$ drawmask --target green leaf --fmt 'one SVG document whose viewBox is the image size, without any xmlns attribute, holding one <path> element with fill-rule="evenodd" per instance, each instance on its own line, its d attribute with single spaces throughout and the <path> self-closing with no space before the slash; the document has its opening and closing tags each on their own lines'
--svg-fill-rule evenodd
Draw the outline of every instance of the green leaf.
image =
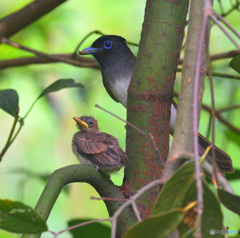
<svg viewBox="0 0 240 238">
<path fill-rule="evenodd" d="M 240 196 L 235 195 L 223 190 L 219 189 L 218 190 L 218 195 L 220 199 L 224 206 L 228 208 L 230 210 L 240 215 L 240 205 L 239 207 L 240 201 Z"/>
<path fill-rule="evenodd" d="M 194 180 L 195 169 L 194 168 L 194 161 L 190 161 L 181 166 L 173 175 L 164 185 L 157 199 L 156 203 L 153 208 L 152 213 L 153 214 L 157 214 L 164 211 L 174 208 L 178 207 L 182 207 L 182 203 L 186 193 L 189 187 L 192 183 Z"/>
<path fill-rule="evenodd" d="M 61 79 L 56 81 L 46 88 L 45 88 L 38 98 L 38 99 L 44 96 L 49 93 L 58 91 L 65 88 L 71 88 L 78 87 L 83 88 L 83 85 L 79 83 L 77 83 L 72 79 Z"/>
<path fill-rule="evenodd" d="M 162 238 L 166 237 L 172 233 L 177 227 L 181 222 L 184 216 L 184 212 L 174 209 L 176 210 L 165 211 L 167 212 L 160 213 L 157 215 L 152 216 L 134 225 L 128 230 L 124 236 L 124 238 Z"/>
<path fill-rule="evenodd" d="M 20 202 L 16 202 L 8 200 L 1 200 L 0 198 L 0 228 L 7 231 L 15 233 L 17 233 L 34 234 L 43 232 L 48 230 L 45 221 L 30 207 Z"/>
<path fill-rule="evenodd" d="M 74 238 L 84 237 L 93 238 L 99 237 L 104 238 L 109 238 L 111 234 L 111 228 L 101 223 L 91 223 L 93 224 L 89 224 L 69 231 L 72 233 L 73 237 Z M 91 221 L 91 219 L 75 219 L 68 222 L 68 226 L 72 226 L 78 224 L 88 221 Z"/>
<path fill-rule="evenodd" d="M 15 117 L 18 115 L 19 109 L 19 105 L 18 107 L 19 100 L 18 95 L 16 91 L 11 89 L 7 89 L 5 90 L 0 90 L 0 108 L 14 117 Z"/>
<path fill-rule="evenodd" d="M 220 205 L 216 196 L 215 195 L 204 181 L 202 181 L 203 187 L 204 192 L 203 193 L 204 207 L 202 217 L 202 237 L 207 238 L 211 238 L 210 231 L 211 229 L 218 230 L 222 230 L 223 224 L 223 217 Z M 196 183 L 194 180 L 191 185 L 189 187 L 183 202 L 183 207 L 184 207 L 191 202 L 197 200 L 197 196 Z M 220 236 L 214 235 L 217 237 L 223 237 L 219 235 Z M 183 225 L 182 223 L 181 226 Z"/>
<path fill-rule="evenodd" d="M 231 60 L 229 65 L 231 65 L 229 66 L 237 72 L 240 73 L 240 55 L 235 56 L 232 60 Z"/>
<path fill-rule="evenodd" d="M 235 168 L 235 172 L 231 174 L 226 173 L 225 176 L 228 181 L 235 180 L 239 180 L 240 178 L 240 170 L 236 170 Z"/>
</svg>

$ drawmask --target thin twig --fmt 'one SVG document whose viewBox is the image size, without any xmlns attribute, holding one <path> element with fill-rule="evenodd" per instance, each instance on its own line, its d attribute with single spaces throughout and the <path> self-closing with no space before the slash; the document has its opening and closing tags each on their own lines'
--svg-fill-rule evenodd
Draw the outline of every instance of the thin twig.
<svg viewBox="0 0 240 238">
<path fill-rule="evenodd" d="M 131 204 L 136 217 L 138 221 L 142 221 L 142 219 L 140 213 L 138 209 L 135 201 L 134 200 Z"/>
<path fill-rule="evenodd" d="M 223 17 L 214 10 L 213 11 L 213 12 L 217 17 L 218 18 L 233 32 L 240 40 L 240 34 L 230 25 L 232 24 L 230 24 L 226 21 L 224 17 Z"/>
<path fill-rule="evenodd" d="M 235 10 L 238 10 L 238 8 L 240 4 L 238 1 L 239 0 L 236 0 L 236 3 L 234 4 L 233 5 L 232 0 L 231 1 L 232 5 L 231 3 L 232 7 L 233 8 L 231 8 L 226 12 L 223 14 L 221 15 L 224 17 L 228 16 L 230 14 Z"/>
<path fill-rule="evenodd" d="M 240 76 L 236 75 L 225 74 L 225 73 L 212 72 L 212 75 L 215 77 L 226 78 L 240 80 Z M 182 69 L 181 68 L 177 68 L 177 72 L 182 72 Z M 208 75 L 208 74 L 209 73 L 205 74 Z"/>
<path fill-rule="evenodd" d="M 55 238 L 61 234 L 67 231 L 78 228 L 79 227 L 80 227 L 94 223 L 98 222 L 111 221 L 111 218 L 108 218 L 104 219 L 99 219 L 87 221 L 82 223 L 71 226 L 58 232 L 48 231 L 54 235 L 54 238 Z"/>
<path fill-rule="evenodd" d="M 223 73 L 213 72 L 212 71 L 212 76 L 217 77 L 226 78 L 240 80 L 240 76 L 236 75 L 231 75 Z"/>
<path fill-rule="evenodd" d="M 4 37 L 0 39 L 0 42 L 7 44 L 15 48 L 21 49 L 28 52 L 33 53 L 33 54 L 38 56 L 44 58 L 55 61 L 63 62 L 74 65 L 76 64 L 76 61 L 69 58 L 65 58 L 54 55 L 47 54 L 36 50 L 34 50 L 28 47 L 22 45 L 18 43 L 12 41 Z"/>
<path fill-rule="evenodd" d="M 129 200 L 130 199 L 119 199 L 115 198 L 99 197 L 94 197 L 92 196 L 89 198 L 97 200 L 101 200 L 116 201 L 123 201 L 125 202 Z M 141 221 L 142 220 L 139 212 L 135 202 L 133 201 L 131 205 L 132 205 L 133 210 L 138 221 Z"/>
<path fill-rule="evenodd" d="M 224 14 L 224 12 L 221 0 L 218 0 L 219 5 L 221 12 L 221 14 Z"/>
<path fill-rule="evenodd" d="M 98 34 L 102 35 L 102 33 L 100 31 L 96 30 L 94 31 L 93 31 L 87 34 L 80 42 L 77 46 L 73 54 L 76 55 L 78 51 L 78 50 L 85 40 L 93 34 Z"/>
<path fill-rule="evenodd" d="M 230 51 L 217 54 L 214 54 L 210 56 L 210 60 L 213 61 L 222 59 L 231 58 L 235 56 L 240 55 L 240 51 L 238 50 L 232 50 L 234 51 Z"/>
<path fill-rule="evenodd" d="M 141 218 L 138 210 L 135 203 L 137 199 L 138 199 L 145 193 L 151 189 L 157 186 L 162 185 L 166 182 L 166 180 L 162 178 L 162 179 L 155 180 L 146 185 L 140 189 L 132 196 L 123 203 L 115 212 L 110 218 L 103 219 L 99 219 L 88 221 L 78 224 L 69 227 L 65 229 L 58 232 L 48 231 L 51 232 L 54 236 L 54 238 L 55 238 L 59 235 L 67 231 L 83 226 L 94 223 L 99 222 L 109 221 L 112 222 L 111 238 L 116 238 L 117 222 L 118 218 L 120 215 L 124 210 L 126 208 L 131 205 L 132 205 L 134 211 L 138 220 L 141 221 Z M 99 198 L 91 197 L 98 200 L 102 200 L 105 198 Z"/>
<path fill-rule="evenodd" d="M 198 95 L 200 76 L 202 54 L 204 41 L 208 17 L 209 15 L 209 10 L 211 9 L 211 5 L 205 4 L 208 2 L 206 1 L 205 0 L 204 7 L 204 13 L 202 21 L 202 25 L 201 29 L 197 55 L 196 70 L 194 83 L 193 90 L 194 90 L 193 97 L 193 139 L 194 149 L 195 171 L 196 182 L 197 194 L 197 220 L 196 237 L 202 237 L 201 232 L 201 222 L 203 210 L 203 190 L 201 178 L 201 174 L 199 158 L 198 137 L 198 125 L 199 127 L 198 118 Z"/>
<path fill-rule="evenodd" d="M 209 49 L 207 44 L 206 49 L 207 60 L 208 66 L 208 70 L 210 86 L 211 104 L 211 110 L 212 108 L 211 117 L 212 138 L 212 144 L 211 142 L 212 150 L 211 156 L 212 160 L 212 165 L 213 169 L 212 180 L 214 181 L 215 187 L 217 183 L 218 185 L 217 168 L 216 160 L 215 143 L 215 122 L 216 118 L 215 113 L 215 105 L 214 92 L 214 88 L 213 81 L 211 64 L 210 60 Z M 215 182 L 216 180 L 216 184 Z"/>
<path fill-rule="evenodd" d="M 225 59 L 234 57 L 235 56 L 240 55 L 240 51 L 238 50 L 232 50 L 234 51 L 230 51 L 216 54 L 211 55 L 210 58 L 211 62 L 217 60 Z M 180 59 L 179 62 L 179 64 L 183 64 L 183 59 Z"/>
<path fill-rule="evenodd" d="M 145 137 L 149 142 L 152 147 L 155 151 L 157 156 L 158 157 L 162 167 L 164 166 L 164 163 L 162 159 L 158 149 L 155 145 L 155 144 L 152 140 L 150 136 L 149 136 L 144 132 L 131 123 L 127 121 L 126 121 L 114 114 L 103 108 L 96 104 L 95 107 L 96 107 L 104 111 L 120 120 L 133 128 Z"/>
<path fill-rule="evenodd" d="M 123 211 L 126 208 L 130 205 L 131 205 L 133 201 L 135 201 L 140 197 L 146 192 L 154 187 L 161 185 L 165 183 L 165 180 L 163 179 L 160 179 L 153 181 L 140 189 L 126 202 L 120 206 L 116 212 L 115 212 L 111 218 L 112 222 L 112 225 L 111 238 L 116 238 L 117 222 L 117 220 L 119 216 Z"/>
<path fill-rule="evenodd" d="M 18 113 L 20 111 L 17 111 L 17 115 L 15 115 L 14 121 L 9 135 L 6 143 L 0 154 L 0 162 L 1 162 L 4 155 L 9 147 L 11 143 L 12 137 L 14 132 L 19 118 Z"/>
<path fill-rule="evenodd" d="M 205 137 L 209 140 L 211 130 L 211 126 L 212 122 L 210 121 L 212 121 L 211 114 L 210 112 L 208 126 L 206 136 Z"/>
<path fill-rule="evenodd" d="M 209 15 L 209 16 L 219 27 L 232 42 L 236 47 L 239 51 L 240 49 L 239 43 L 238 45 L 237 43 L 234 39 L 229 33 L 227 30 L 219 20 L 213 15 Z"/>
<path fill-rule="evenodd" d="M 203 162 L 210 151 L 213 146 L 213 144 L 210 144 L 206 149 L 204 153 L 201 157 L 200 162 L 201 164 Z"/>
<path fill-rule="evenodd" d="M 231 130 L 238 134 L 240 134 L 240 129 L 236 127 L 229 122 L 217 111 L 215 111 L 215 114 L 216 118 L 224 124 Z M 202 104 L 202 109 L 203 109 L 209 112 L 210 114 L 212 110 L 208 105 Z"/>
<path fill-rule="evenodd" d="M 121 199 L 115 198 L 101 197 L 97 197 L 91 196 L 90 198 L 94 200 L 101 200 L 116 201 L 126 201 L 129 199 Z"/>
<path fill-rule="evenodd" d="M 218 120 L 220 121 L 231 130 L 238 134 L 240 134 L 240 129 L 236 127 L 226 120 L 221 114 L 224 110 L 224 108 L 216 111 L 215 110 L 215 115 Z M 202 104 L 202 109 L 210 113 L 211 115 L 212 109 L 208 105 L 204 104 Z M 175 97 L 179 97 L 179 94 L 175 92 L 174 91 L 174 95 Z M 237 107 L 236 108 L 240 107 L 240 106 L 233 106 L 234 108 Z M 231 107 L 229 107 L 225 109 L 229 110 L 227 109 Z"/>
<path fill-rule="evenodd" d="M 220 113 L 232 110 L 237 109 L 239 109 L 240 107 L 240 105 L 234 105 L 232 106 L 221 109 L 220 109 L 216 112 Z"/>
<path fill-rule="evenodd" d="M 48 54 L 53 57 L 51 58 L 53 59 L 44 58 L 39 56 L 25 57 L 18 58 L 5 60 L 1 60 L 0 63 L 0 69 L 6 69 L 12 67 L 16 67 L 34 64 L 40 64 L 57 63 L 62 62 L 62 58 L 67 59 L 65 60 L 72 59 L 72 63 L 68 62 L 68 64 L 78 67 L 90 67 L 96 69 L 100 69 L 99 65 L 95 59 L 88 58 L 79 56 L 80 55 L 66 54 Z"/>
</svg>

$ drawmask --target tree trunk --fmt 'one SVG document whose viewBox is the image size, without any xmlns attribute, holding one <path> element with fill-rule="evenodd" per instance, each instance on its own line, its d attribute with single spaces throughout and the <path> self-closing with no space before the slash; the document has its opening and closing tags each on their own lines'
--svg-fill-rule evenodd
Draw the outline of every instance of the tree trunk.
<svg viewBox="0 0 240 238">
<path fill-rule="evenodd" d="M 145 132 L 152 135 L 154 142 L 159 150 L 164 162 L 167 158 L 169 147 L 169 130 L 170 108 L 173 95 L 173 86 L 180 54 L 188 6 L 188 0 L 174 1 L 164 1 L 160 0 L 152 1 L 148 0 L 146 4 L 145 15 L 142 31 L 139 51 L 137 60 L 131 83 L 128 90 L 127 120 L 132 123 Z M 127 128 L 126 151 L 130 161 L 130 165 L 126 168 L 123 188 L 126 195 L 129 196 L 137 190 L 148 183 L 160 177 L 162 169 L 160 162 L 153 149 L 145 138 L 136 131 L 128 126 Z M 145 217 L 149 215 L 157 193 L 157 189 L 146 194 L 139 202 L 138 206 L 142 216 Z"/>
</svg>

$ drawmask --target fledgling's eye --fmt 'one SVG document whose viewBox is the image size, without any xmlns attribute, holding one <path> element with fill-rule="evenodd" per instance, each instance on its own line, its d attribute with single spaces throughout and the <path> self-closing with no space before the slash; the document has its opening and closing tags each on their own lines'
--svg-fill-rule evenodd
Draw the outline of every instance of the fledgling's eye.
<svg viewBox="0 0 240 238">
<path fill-rule="evenodd" d="M 110 49 L 112 46 L 112 42 L 110 41 L 106 41 L 106 43 L 105 41 L 103 45 L 105 49 Z"/>
<path fill-rule="evenodd" d="M 93 125 L 93 122 L 90 121 L 88 124 L 91 125 Z"/>
</svg>

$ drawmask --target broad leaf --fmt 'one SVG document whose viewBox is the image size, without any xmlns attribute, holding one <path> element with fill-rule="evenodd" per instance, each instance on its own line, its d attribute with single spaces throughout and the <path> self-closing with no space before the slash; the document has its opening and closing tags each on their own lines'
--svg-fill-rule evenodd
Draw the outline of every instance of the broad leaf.
<svg viewBox="0 0 240 238">
<path fill-rule="evenodd" d="M 203 193 L 204 207 L 202 217 L 202 237 L 206 238 L 211 237 L 210 232 L 211 229 L 217 230 L 221 230 L 223 226 L 223 216 L 221 210 L 221 208 L 216 196 L 215 195 L 204 181 L 202 182 L 204 191 Z M 183 206 L 185 206 L 191 202 L 197 200 L 197 196 L 196 183 L 194 180 L 191 185 L 190 185 L 183 202 Z M 190 230 L 191 231 L 193 227 L 191 227 L 187 224 L 181 224 L 180 229 L 182 233 L 185 230 L 185 233 L 187 229 Z M 196 216 L 196 212 L 195 210 L 195 215 L 192 215 L 191 219 L 194 223 L 195 222 Z M 186 229 L 183 229 L 182 225 L 183 227 L 184 225 Z"/>
<path fill-rule="evenodd" d="M 182 203 L 186 193 L 189 187 L 192 183 L 194 180 L 195 169 L 194 168 L 194 162 L 190 161 L 181 166 L 173 175 L 164 185 L 162 188 L 160 193 L 157 199 L 155 206 L 153 207 L 152 214 L 157 214 L 164 211 L 174 208 L 178 207 L 182 207 Z"/>
<path fill-rule="evenodd" d="M 240 196 L 235 195 L 223 190 L 219 189 L 218 190 L 218 195 L 220 199 L 224 206 L 228 208 L 230 210 L 240 215 Z"/>
<path fill-rule="evenodd" d="M 167 212 L 160 213 L 157 215 L 152 216 L 132 226 L 126 233 L 124 237 L 125 238 L 155 238 L 166 237 L 172 233 L 178 226 L 181 222 L 184 216 L 184 212 L 183 212 L 176 209 L 175 210 L 165 211 Z"/>
<path fill-rule="evenodd" d="M 19 105 L 18 107 L 19 100 L 18 95 L 16 91 L 11 89 L 7 89 L 5 90 L 0 90 L 0 108 L 14 117 L 15 117 L 18 115 L 19 109 Z"/>
<path fill-rule="evenodd" d="M 229 66 L 237 72 L 240 73 L 240 55 L 235 56 L 232 60 L 231 60 L 229 65 L 231 65 Z"/>
<path fill-rule="evenodd" d="M 0 200 L 0 229 L 2 229 L 10 232 L 17 233 L 34 234 L 43 232 L 48 230 L 45 221 L 30 207 L 25 205 L 25 204 L 8 200 Z"/>
<path fill-rule="evenodd" d="M 91 224 L 90 224 L 70 230 L 70 231 L 73 236 L 73 238 L 85 237 L 92 238 L 100 237 L 103 238 L 109 238 L 111 233 L 111 228 L 101 223 L 93 223 Z M 90 219 L 75 219 L 68 222 L 68 226 L 72 226 L 78 224 L 88 221 L 92 220 Z"/>
<path fill-rule="evenodd" d="M 46 88 L 45 88 L 38 98 L 38 99 L 44 96 L 49 93 L 58 91 L 65 88 L 71 88 L 78 87 L 83 88 L 83 85 L 79 83 L 77 83 L 72 79 L 61 79 L 56 81 Z"/>
</svg>

